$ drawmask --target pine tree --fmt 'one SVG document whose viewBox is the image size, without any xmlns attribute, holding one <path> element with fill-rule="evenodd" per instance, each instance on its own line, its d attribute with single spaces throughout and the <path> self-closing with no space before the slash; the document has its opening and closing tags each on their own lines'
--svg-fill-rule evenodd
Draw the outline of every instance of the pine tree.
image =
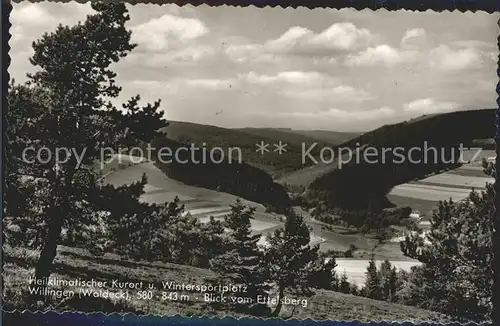
<svg viewBox="0 0 500 326">
<path fill-rule="evenodd" d="M 350 294 L 357 296 L 361 296 L 363 294 L 361 294 L 359 289 L 357 285 L 355 284 L 351 284 L 350 287 Z"/>
<path fill-rule="evenodd" d="M 392 302 L 396 302 L 397 301 L 398 281 L 398 274 L 397 270 L 395 266 L 393 266 L 390 273 L 389 280 L 389 284 L 390 294 L 388 299 Z"/>
<path fill-rule="evenodd" d="M 493 252 L 492 247 L 493 221 L 495 192 L 491 184 L 486 184 L 486 190 L 480 193 L 474 191 L 464 200 L 460 202 L 446 201 L 440 202 L 431 219 L 431 230 L 424 235 L 416 234 L 408 235 L 400 245 L 404 254 L 423 263 L 422 267 L 418 271 L 421 277 L 413 277 L 411 282 L 419 282 L 410 288 L 415 292 L 408 297 L 421 298 L 414 303 L 418 306 L 443 312 L 459 319 L 479 321 L 487 320 L 492 310 L 493 271 L 492 266 Z"/>
<path fill-rule="evenodd" d="M 290 208 L 286 213 L 287 219 L 285 223 L 284 228 L 276 230 L 273 235 L 268 237 L 269 245 L 266 249 L 265 260 L 270 282 L 276 284 L 278 295 L 278 303 L 271 316 L 279 316 L 282 306 L 281 300 L 285 295 L 285 290 L 290 289 L 296 290 L 303 294 L 307 295 L 312 293 L 312 288 L 318 283 L 312 280 L 318 273 L 327 279 L 325 280 L 331 284 L 334 275 L 333 271 L 336 265 L 335 260 L 332 259 L 326 262 L 324 256 L 319 253 L 319 245 L 312 247 L 309 245 L 310 239 L 310 230 L 304 221 L 303 217 L 295 214 Z"/>
<path fill-rule="evenodd" d="M 387 301 L 389 301 L 391 296 L 391 285 L 392 279 L 391 281 L 392 273 L 392 265 L 387 259 L 382 262 L 380 266 L 380 270 L 378 272 L 378 276 L 380 280 L 381 292 L 381 299 Z"/>
<path fill-rule="evenodd" d="M 337 273 L 336 273 L 334 269 L 332 274 L 333 276 L 333 281 L 332 279 L 330 290 L 337 291 L 339 291 L 340 287 L 340 283 L 341 281 Z"/>
<path fill-rule="evenodd" d="M 311 288 L 321 289 L 332 290 L 337 286 L 338 280 L 335 273 L 336 261 L 334 256 L 330 254 L 328 256 L 324 253 L 319 252 L 319 251 L 315 254 L 316 258 L 310 262 L 308 267 L 309 271 L 306 282 L 307 286 Z"/>
<path fill-rule="evenodd" d="M 365 284 L 364 289 L 366 297 L 377 300 L 381 300 L 383 296 L 381 289 L 381 282 L 375 261 L 373 255 L 372 255 L 367 268 Z"/>
<path fill-rule="evenodd" d="M 345 270 L 342 274 L 340 282 L 340 292 L 347 294 L 351 293 L 351 286 L 349 282 L 348 281 L 348 277 L 346 272 Z"/>
<path fill-rule="evenodd" d="M 93 2 L 94 14 L 88 15 L 85 21 L 72 27 L 60 26 L 52 33 L 45 33 L 33 46 L 34 53 L 29 62 L 38 68 L 36 73 L 28 74 L 28 82 L 21 85 L 11 85 L 9 92 L 9 112 L 7 116 L 7 152 L 9 156 L 6 172 L 11 183 L 6 200 L 7 213 L 18 216 L 37 213 L 37 223 L 33 228 L 42 227 L 43 238 L 40 242 L 41 252 L 35 270 L 36 278 L 45 278 L 50 275 L 63 229 L 78 230 L 83 225 L 97 225 L 104 214 L 117 214 L 120 208 L 102 204 L 105 197 L 110 197 L 110 187 L 102 189 L 98 181 L 99 174 L 95 170 L 95 162 L 100 159 L 102 148 L 109 147 L 114 149 L 142 145 L 158 135 L 158 129 L 167 125 L 162 119 L 163 112 L 158 112 L 160 101 L 142 107 L 138 106 L 139 96 L 134 97 L 123 105 L 123 112 L 115 107 L 111 100 L 119 95 L 121 88 L 115 84 L 116 74 L 108 67 L 127 55 L 136 45 L 130 42 L 131 32 L 126 29 L 125 24 L 129 19 L 124 3 L 112 4 Z M 79 167 L 74 154 L 65 162 L 55 162 L 54 155 L 44 163 L 36 159 L 35 152 L 45 146 L 54 154 L 57 148 L 63 148 L 84 154 Z M 44 183 L 35 187 L 36 200 L 28 203 L 29 207 L 20 207 L 29 195 L 19 185 L 21 179 L 28 177 Z M 126 200 L 121 200 L 117 205 L 128 207 L 136 205 L 128 202 L 138 201 L 135 192 L 142 192 L 142 186 L 134 185 L 129 187 L 122 187 L 118 190 Z M 23 148 L 32 147 L 33 151 L 23 157 Z M 124 211 L 129 215 L 138 213 Z"/>
<path fill-rule="evenodd" d="M 235 296 L 247 298 L 253 302 L 250 305 L 246 303 L 234 306 L 236 309 L 254 313 L 255 314 L 265 313 L 267 307 L 256 303 L 258 296 L 267 296 L 268 287 L 265 283 L 266 279 L 266 275 L 262 264 L 263 254 L 258 245 L 258 241 L 262 238 L 260 234 L 252 235 L 251 224 L 255 211 L 255 207 L 246 207 L 238 198 L 236 203 L 231 206 L 231 212 L 224 219 L 224 226 L 229 230 L 225 245 L 226 251 L 212 260 L 211 263 L 212 269 L 220 273 L 225 283 L 230 283 L 238 285 L 244 285 L 248 288 L 246 292 L 242 292 L 234 293 Z"/>
</svg>

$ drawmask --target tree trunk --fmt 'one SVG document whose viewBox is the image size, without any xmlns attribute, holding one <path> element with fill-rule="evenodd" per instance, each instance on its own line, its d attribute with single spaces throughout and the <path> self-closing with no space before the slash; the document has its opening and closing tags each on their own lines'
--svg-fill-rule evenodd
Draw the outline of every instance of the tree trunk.
<svg viewBox="0 0 500 326">
<path fill-rule="evenodd" d="M 31 300 L 36 301 L 45 301 L 46 297 L 44 294 L 46 290 L 48 278 L 52 272 L 53 262 L 57 253 L 57 247 L 62 229 L 63 222 L 62 213 L 57 213 L 52 215 L 52 219 L 49 225 L 47 236 L 35 268 L 35 277 L 38 281 L 40 279 L 45 281 L 38 287 L 39 291 L 32 296 Z"/>
<path fill-rule="evenodd" d="M 54 189 L 55 194 L 61 200 L 57 204 L 57 199 L 54 201 L 52 209 L 49 213 L 50 222 L 47 236 L 35 269 L 35 277 L 38 279 L 44 279 L 49 277 L 52 271 L 52 265 L 57 253 L 57 247 L 61 235 L 64 218 L 69 210 L 69 203 L 68 196 L 74 173 L 74 169 L 70 168 L 64 181 L 64 188 L 60 188 L 58 185 L 59 182 L 57 173 L 55 170 L 52 175 L 52 181 L 55 186 Z M 69 161 L 69 164 L 74 164 L 74 158 Z"/>
<path fill-rule="evenodd" d="M 282 302 L 281 302 L 284 295 L 284 291 L 285 287 L 281 284 L 279 284 L 279 288 L 278 301 L 277 305 L 271 316 L 274 317 L 278 317 L 282 308 Z"/>
<path fill-rule="evenodd" d="M 57 246 L 62 229 L 62 224 L 63 220 L 61 216 L 53 216 L 53 220 L 49 227 L 47 239 L 43 247 L 35 269 L 35 277 L 38 279 L 48 278 L 52 271 L 52 264 L 55 258 L 57 251 Z"/>
</svg>

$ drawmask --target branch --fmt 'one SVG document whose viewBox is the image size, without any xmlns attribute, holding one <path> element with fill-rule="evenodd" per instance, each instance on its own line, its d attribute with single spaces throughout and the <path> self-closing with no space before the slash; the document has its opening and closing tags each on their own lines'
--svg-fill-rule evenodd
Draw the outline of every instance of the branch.
<svg viewBox="0 0 500 326">
<path fill-rule="evenodd" d="M 299 305 L 297 304 L 296 306 L 295 304 L 289 316 L 281 318 L 284 320 L 287 320 L 293 317 L 294 313 L 296 309 Z"/>
</svg>

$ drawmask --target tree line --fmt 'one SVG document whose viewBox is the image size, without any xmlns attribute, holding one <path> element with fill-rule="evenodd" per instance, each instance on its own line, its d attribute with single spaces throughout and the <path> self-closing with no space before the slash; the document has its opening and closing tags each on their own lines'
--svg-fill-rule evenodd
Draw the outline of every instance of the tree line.
<svg viewBox="0 0 500 326">
<path fill-rule="evenodd" d="M 191 153 L 181 151 L 177 160 L 173 160 L 169 163 L 155 162 L 156 166 L 164 172 L 167 176 L 190 185 L 199 186 L 210 189 L 230 193 L 237 196 L 266 205 L 272 210 L 276 212 L 283 213 L 290 203 L 289 197 L 284 188 L 280 184 L 276 183 L 270 175 L 263 171 L 245 162 L 232 162 L 226 157 L 220 157 L 220 153 L 214 153 L 214 161 L 209 160 L 201 164 L 195 162 L 201 162 L 202 156 L 200 152 Z M 174 151 L 181 147 L 185 147 L 185 144 L 169 139 L 165 134 L 152 140 L 152 144 L 155 149 L 168 148 Z M 220 159 L 222 162 L 216 164 Z"/>
</svg>

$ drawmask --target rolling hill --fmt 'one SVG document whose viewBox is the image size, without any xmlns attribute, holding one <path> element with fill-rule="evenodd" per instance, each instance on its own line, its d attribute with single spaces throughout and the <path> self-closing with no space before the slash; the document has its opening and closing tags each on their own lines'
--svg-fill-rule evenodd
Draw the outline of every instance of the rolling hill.
<svg viewBox="0 0 500 326">
<path fill-rule="evenodd" d="M 341 148 L 361 149 L 353 154 L 353 158 L 339 169 L 337 164 L 330 164 L 330 170 L 324 167 L 325 173 L 310 183 L 310 197 L 315 197 L 330 203 L 348 207 L 352 206 L 357 207 L 388 203 L 383 197 L 396 185 L 423 178 L 432 173 L 456 168 L 461 165 L 459 149 L 459 145 L 469 146 L 476 139 L 485 139 L 490 138 L 495 134 L 494 117 L 494 109 L 463 111 L 425 116 L 415 119 L 396 124 L 384 126 L 354 138 L 344 143 L 333 147 L 335 153 Z M 396 153 L 395 148 L 400 148 L 403 155 L 402 160 Z M 369 162 L 366 158 L 369 148 L 371 153 Z"/>
<path fill-rule="evenodd" d="M 288 128 L 286 129 L 279 129 L 284 131 L 301 135 L 324 141 L 329 143 L 338 144 L 342 143 L 363 133 L 364 132 L 342 132 L 326 130 L 300 130 Z"/>
<path fill-rule="evenodd" d="M 261 169 L 246 163 L 246 161 L 232 161 L 218 152 L 213 155 L 206 154 L 209 159 L 204 159 L 205 153 L 197 151 L 196 152 L 180 151 L 177 149 L 185 149 L 187 145 L 183 142 L 175 141 L 169 138 L 164 137 L 160 137 L 152 141 L 153 148 L 168 148 L 172 151 L 178 153 L 177 158 L 169 162 L 157 161 L 153 163 L 168 177 L 185 184 L 228 193 L 265 205 L 271 209 L 282 212 L 289 204 L 289 197 L 282 185 L 276 183 L 270 175 Z"/>
<path fill-rule="evenodd" d="M 303 143 L 310 143 L 317 142 L 323 144 L 327 144 L 334 145 L 343 143 L 361 134 L 362 133 L 350 132 L 341 132 L 322 130 L 299 130 L 288 128 L 240 128 L 238 130 L 261 137 L 266 137 L 281 140 L 284 142 L 298 144 Z"/>
<path fill-rule="evenodd" d="M 334 148 L 343 147 L 355 148 L 357 143 L 361 145 L 384 145 L 389 146 L 401 143 L 401 145 L 421 145 L 425 140 L 430 143 L 455 144 L 461 144 L 469 145 L 478 139 L 489 139 L 493 137 L 496 131 L 494 121 L 495 109 L 482 109 L 480 110 L 461 111 L 439 114 L 435 114 L 425 115 L 399 123 L 389 125 L 385 125 L 372 131 L 364 133 L 345 142 L 334 147 Z"/>
<path fill-rule="evenodd" d="M 275 177 L 286 174 L 304 167 L 301 156 L 303 143 L 307 144 L 318 143 L 318 148 L 335 145 L 339 142 L 331 142 L 325 141 L 326 137 L 314 137 L 290 131 L 286 129 L 258 128 L 231 129 L 208 125 L 185 122 L 173 121 L 169 121 L 169 125 L 165 130 L 169 139 L 186 144 L 194 143 L 198 146 L 205 146 L 208 148 L 220 147 L 226 152 L 232 147 L 237 147 L 241 150 L 243 161 L 267 172 Z M 256 145 L 262 142 L 269 144 L 268 151 L 264 155 L 256 152 Z M 344 140 L 349 139 L 352 135 L 348 133 L 332 133 L 331 139 Z M 286 152 L 281 154 L 275 152 L 274 144 L 278 144 L 280 141 L 286 145 Z M 314 154 L 320 154 L 316 150 Z M 337 135 L 336 139 L 333 135 Z"/>
<path fill-rule="evenodd" d="M 309 187 L 314 191 L 313 198 L 319 193 L 327 193 L 335 189 L 334 193 L 342 192 L 337 197 L 349 197 L 351 191 L 344 188 L 370 180 L 370 187 L 365 187 L 366 193 L 362 194 L 353 189 L 356 198 L 384 195 L 396 185 L 423 178 L 432 173 L 454 169 L 461 164 L 440 162 L 439 156 L 428 158 L 428 161 L 436 160 L 430 164 L 393 164 L 394 155 L 390 153 L 384 157 L 388 163 L 368 164 L 363 160 L 358 164 L 353 164 L 354 159 L 339 170 L 338 158 L 332 163 L 315 162 L 308 160 L 302 162 L 303 144 L 318 144 L 311 152 L 312 157 L 318 157 L 322 148 L 331 148 L 335 154 L 340 148 L 361 149 L 360 155 L 366 152 L 366 148 L 375 148 L 379 153 L 384 149 L 401 147 L 406 151 L 413 147 L 431 146 L 446 149 L 448 155 L 456 154 L 456 146 L 460 144 L 468 146 L 477 144 L 477 140 L 491 138 L 495 131 L 493 121 L 494 109 L 486 109 L 426 115 L 395 124 L 384 126 L 362 134 L 327 131 L 310 131 L 281 128 L 249 128 L 231 129 L 185 122 L 172 121 L 166 129 L 167 138 L 182 145 L 191 143 L 209 148 L 219 147 L 228 150 L 237 147 L 241 152 L 241 157 L 244 163 L 268 174 L 279 183 Z M 280 141 L 287 144 L 286 152 L 281 154 L 273 151 L 273 145 Z M 256 152 L 256 144 L 261 142 L 269 144 L 269 151 L 263 155 Z M 204 173 L 212 174 L 221 173 L 219 168 L 210 172 L 204 169 Z M 348 161 L 349 157 L 344 154 L 343 159 Z M 323 142 L 328 139 L 332 142 Z"/>
</svg>

